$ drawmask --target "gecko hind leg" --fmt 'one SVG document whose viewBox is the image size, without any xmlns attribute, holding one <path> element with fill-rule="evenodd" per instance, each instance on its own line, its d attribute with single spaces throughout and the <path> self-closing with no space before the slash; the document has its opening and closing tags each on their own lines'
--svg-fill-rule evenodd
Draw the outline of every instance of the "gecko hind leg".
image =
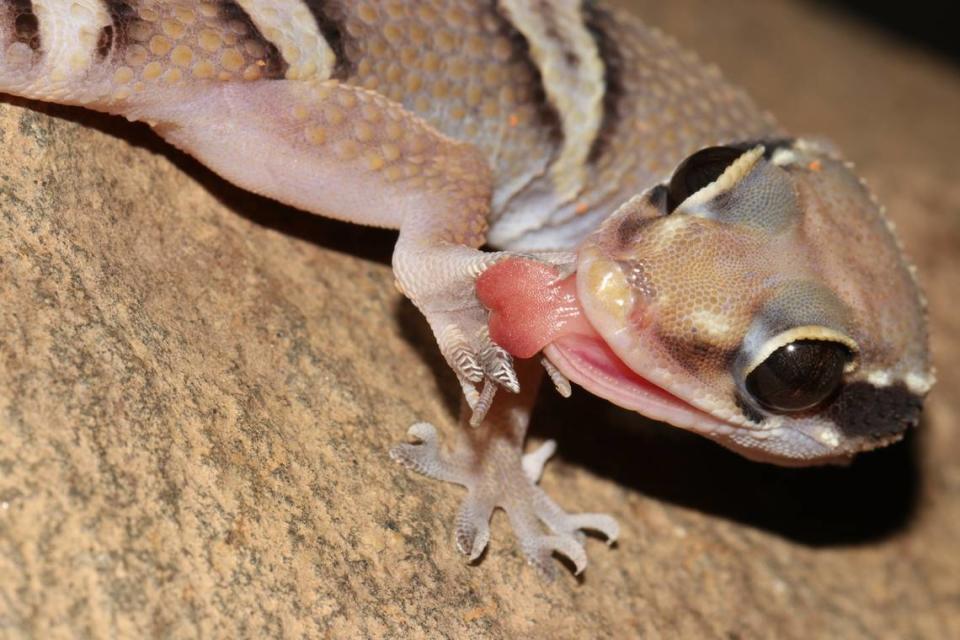
<svg viewBox="0 0 960 640">
<path fill-rule="evenodd" d="M 456 517 L 455 537 L 458 550 L 472 562 L 480 557 L 490 539 L 489 522 L 494 510 L 499 508 L 505 511 L 525 556 L 546 578 L 555 576 L 554 554 L 559 554 L 571 562 L 576 574 L 582 573 L 587 564 L 583 530 L 599 531 L 611 544 L 618 538 L 619 526 L 611 516 L 598 513 L 571 514 L 565 511 L 537 485 L 545 463 L 555 449 L 555 443 L 548 441 L 529 454 L 523 454 L 523 443 L 537 384 L 525 376 L 519 395 L 500 395 L 480 428 L 467 427 L 468 411 L 462 412 L 461 426 L 455 449 L 450 452 L 442 451 L 435 427 L 427 423 L 417 423 L 407 431 L 413 442 L 396 445 L 390 452 L 391 458 L 404 466 L 432 478 L 465 486 L 467 492 Z M 521 371 L 527 374 L 536 369 L 524 361 Z"/>
</svg>

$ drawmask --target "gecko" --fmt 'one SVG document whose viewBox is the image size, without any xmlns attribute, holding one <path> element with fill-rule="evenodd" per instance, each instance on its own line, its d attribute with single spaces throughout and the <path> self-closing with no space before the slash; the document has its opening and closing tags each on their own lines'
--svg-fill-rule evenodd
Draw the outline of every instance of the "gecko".
<svg viewBox="0 0 960 640">
<path fill-rule="evenodd" d="M 1 0 L 0 5 L 0 92 L 33 100 L 75 105 L 148 123 L 161 138 L 198 159 L 228 181 L 309 213 L 399 230 L 392 261 L 397 287 L 422 312 L 464 393 L 455 444 L 446 448 L 433 425 L 418 422 L 389 454 L 405 467 L 468 489 L 454 523 L 455 546 L 473 562 L 490 542 L 489 522 L 496 508 L 505 511 L 525 558 L 547 576 L 554 574 L 558 553 L 579 573 L 586 567 L 585 530 L 616 541 L 619 523 L 609 514 L 567 512 L 539 487 L 539 477 L 557 445 L 551 440 L 527 454 L 525 433 L 543 374 L 566 396 L 573 383 L 619 406 L 700 434 L 755 461 L 794 466 L 845 462 L 860 452 L 893 443 L 916 424 L 934 376 L 929 358 L 924 297 L 881 205 L 829 141 L 790 134 L 715 69 L 633 15 L 600 1 L 579 0 Z"/>
</svg>

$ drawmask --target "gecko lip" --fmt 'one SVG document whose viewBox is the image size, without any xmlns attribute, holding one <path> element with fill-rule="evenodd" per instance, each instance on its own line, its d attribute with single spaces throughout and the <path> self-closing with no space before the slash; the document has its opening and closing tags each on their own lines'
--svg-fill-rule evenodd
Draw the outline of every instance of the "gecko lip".
<svg viewBox="0 0 960 640">
<path fill-rule="evenodd" d="M 600 338 L 576 334 L 568 334 L 560 337 L 544 348 L 545 355 L 569 379 L 592 393 L 626 409 L 638 412 L 651 419 L 666 422 L 678 427 L 716 433 L 728 432 L 732 427 L 695 407 L 632 370 Z"/>
</svg>

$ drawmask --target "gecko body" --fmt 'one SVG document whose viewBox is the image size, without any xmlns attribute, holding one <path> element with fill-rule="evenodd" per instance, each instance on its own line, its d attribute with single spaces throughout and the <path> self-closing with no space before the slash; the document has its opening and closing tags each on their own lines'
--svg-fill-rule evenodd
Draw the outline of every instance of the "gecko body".
<svg viewBox="0 0 960 640">
<path fill-rule="evenodd" d="M 429 476 L 464 485 L 469 491 L 455 523 L 458 549 L 475 560 L 489 541 L 489 520 L 495 508 L 506 510 L 525 556 L 548 574 L 561 553 L 580 571 L 587 564 L 580 530 L 593 529 L 615 540 L 618 524 L 606 514 L 567 514 L 536 485 L 553 443 L 524 455 L 526 427 L 542 368 L 529 358 L 540 353 L 551 380 L 565 394 L 571 380 L 614 403 L 709 437 L 751 458 L 790 466 L 838 461 L 896 440 L 918 420 L 923 398 L 932 384 L 922 296 L 879 205 L 846 163 L 825 144 L 791 136 L 718 72 L 632 16 L 599 2 L 567 0 L 428 0 L 216 0 L 4 0 L 0 2 L 0 92 L 42 101 L 77 105 L 147 122 L 162 137 L 246 189 L 317 214 L 400 230 L 392 263 L 399 287 L 423 313 L 465 393 L 463 425 L 453 452 L 442 451 L 434 427 L 421 423 L 409 429 L 412 441 L 392 449 L 392 458 Z"/>
</svg>

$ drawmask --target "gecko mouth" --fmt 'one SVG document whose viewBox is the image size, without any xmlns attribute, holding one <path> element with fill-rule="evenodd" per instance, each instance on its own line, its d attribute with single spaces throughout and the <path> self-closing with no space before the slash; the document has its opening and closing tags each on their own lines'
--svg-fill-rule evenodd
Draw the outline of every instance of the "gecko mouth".
<svg viewBox="0 0 960 640">
<path fill-rule="evenodd" d="M 491 312 L 489 327 L 492 338 L 516 357 L 529 358 L 542 351 L 564 376 L 594 394 L 622 407 L 679 427 L 714 433 L 728 431 L 730 426 L 644 377 L 629 367 L 614 353 L 587 319 L 576 295 L 575 274 L 558 281 L 556 268 L 529 260 L 509 259 L 488 269 L 477 282 L 477 296 Z"/>
<path fill-rule="evenodd" d="M 649 418 L 665 422 L 683 428 L 714 432 L 730 430 L 729 426 L 638 374 L 627 366 L 601 339 L 575 334 L 563 335 L 543 348 L 543 352 L 556 367 L 569 379 L 592 393 L 626 409 L 638 412 Z"/>
</svg>

